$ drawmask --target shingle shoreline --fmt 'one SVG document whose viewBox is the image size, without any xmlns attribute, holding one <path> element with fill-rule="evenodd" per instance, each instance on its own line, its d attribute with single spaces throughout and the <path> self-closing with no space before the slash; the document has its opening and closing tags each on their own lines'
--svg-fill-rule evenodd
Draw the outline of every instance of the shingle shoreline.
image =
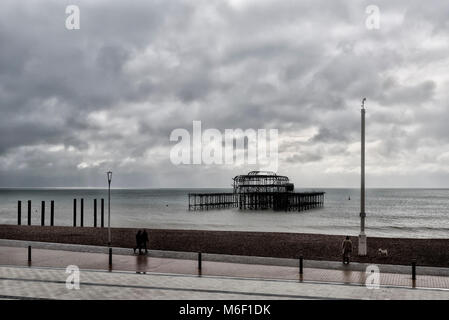
<svg viewBox="0 0 449 320">
<path fill-rule="evenodd" d="M 150 240 L 149 249 L 156 250 L 194 252 L 281 258 L 297 258 L 301 255 L 308 260 L 340 261 L 341 245 L 344 236 L 316 234 L 264 232 L 226 231 L 163 229 L 147 229 Z M 412 260 L 416 258 L 418 266 L 449 267 L 449 239 L 420 239 L 368 237 L 368 255 L 364 257 L 357 257 L 357 237 L 351 237 L 354 247 L 353 261 L 365 263 L 393 264 L 398 265 L 410 265 Z M 8 239 L 85 245 L 102 246 L 107 244 L 107 228 L 50 226 L 32 226 L 0 225 L 0 239 Z M 135 235 L 138 229 L 134 228 L 111 228 L 113 247 L 131 248 L 135 246 Z M 381 257 L 377 252 L 379 248 L 388 249 L 388 257 Z"/>
</svg>

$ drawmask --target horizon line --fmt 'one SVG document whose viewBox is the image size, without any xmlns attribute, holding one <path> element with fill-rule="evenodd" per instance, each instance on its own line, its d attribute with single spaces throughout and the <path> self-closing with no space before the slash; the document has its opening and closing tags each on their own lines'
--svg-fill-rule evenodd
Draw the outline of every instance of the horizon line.
<svg viewBox="0 0 449 320">
<path fill-rule="evenodd" d="M 111 187 L 111 190 L 138 190 L 161 189 L 232 189 L 232 186 L 228 187 Z M 13 189 L 92 189 L 107 190 L 108 186 L 101 187 L 75 186 L 77 187 L 0 187 L 0 190 Z M 414 186 L 410 187 L 399 186 L 383 187 L 373 186 L 375 187 L 366 187 L 366 189 L 427 189 L 431 190 L 442 189 L 449 189 L 449 186 L 445 187 L 418 187 Z M 295 189 L 360 189 L 360 187 L 345 187 L 341 186 L 337 187 L 333 186 L 324 186 L 316 187 L 305 186 L 303 187 L 295 187 Z"/>
</svg>

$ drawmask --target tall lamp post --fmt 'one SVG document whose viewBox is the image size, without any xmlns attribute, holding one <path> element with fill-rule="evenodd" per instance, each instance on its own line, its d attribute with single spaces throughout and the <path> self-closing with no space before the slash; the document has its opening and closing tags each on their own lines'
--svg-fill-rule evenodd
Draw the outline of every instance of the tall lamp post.
<svg viewBox="0 0 449 320">
<path fill-rule="evenodd" d="M 366 215 L 365 210 L 365 112 L 366 110 L 364 105 L 367 98 L 363 98 L 361 108 L 361 186 L 360 205 L 360 209 L 361 227 L 359 236 L 358 251 L 358 256 L 366 256 L 367 252 L 367 240 L 365 232 L 365 219 Z"/>
<path fill-rule="evenodd" d="M 110 219 L 111 221 L 110 214 L 110 189 L 112 177 L 112 172 L 110 171 L 107 172 L 108 186 L 108 238 L 109 256 L 109 265 L 112 265 L 112 255 L 111 240 L 111 236 Z"/>
</svg>

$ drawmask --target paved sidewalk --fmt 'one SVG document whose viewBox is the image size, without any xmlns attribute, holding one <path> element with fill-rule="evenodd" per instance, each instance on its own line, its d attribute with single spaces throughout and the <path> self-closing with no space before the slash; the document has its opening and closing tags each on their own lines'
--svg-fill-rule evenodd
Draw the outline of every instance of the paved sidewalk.
<svg viewBox="0 0 449 320">
<path fill-rule="evenodd" d="M 336 283 L 365 285 L 366 275 L 365 271 L 338 270 L 315 268 L 304 268 L 304 273 L 300 277 L 298 267 L 248 264 L 211 261 L 203 261 L 200 273 L 198 269 L 198 264 L 196 260 L 189 260 L 131 255 L 113 255 L 113 264 L 110 270 L 108 263 L 108 255 L 101 253 L 79 252 L 43 249 L 32 249 L 32 264 L 27 263 L 27 249 L 20 247 L 0 247 L 0 265 L 7 266 L 24 266 L 58 268 L 65 268 L 69 265 L 77 265 L 81 270 L 120 271 L 190 275 L 196 275 L 222 277 L 283 280 L 309 282 Z M 387 273 L 382 271 L 382 266 L 380 266 L 380 285 L 385 286 L 396 286 L 414 288 L 424 288 L 449 289 L 449 277 L 437 276 L 419 275 L 416 281 L 412 281 L 410 274 L 403 274 Z"/>
<path fill-rule="evenodd" d="M 64 269 L 48 268 L 44 269 L 23 267 L 0 267 L 0 299 L 83 299 L 87 300 L 96 299 L 187 299 L 191 300 L 216 299 L 242 300 L 285 299 L 441 299 L 449 299 L 449 292 L 444 290 L 438 290 L 385 287 L 378 289 L 369 289 L 364 286 L 292 281 L 288 280 L 275 280 L 245 279 L 222 277 L 166 274 L 138 274 L 126 272 L 80 271 L 80 289 L 67 289 L 66 284 L 67 275 Z"/>
<path fill-rule="evenodd" d="M 268 265 L 298 267 L 298 260 L 295 259 L 234 255 L 203 253 L 203 260 L 207 261 L 226 262 L 244 264 Z M 107 248 L 103 246 L 93 246 L 87 245 L 67 244 L 40 242 L 17 240 L 0 239 L 0 247 L 18 247 L 25 248 L 29 245 L 32 245 L 33 249 L 46 249 L 68 251 L 79 252 L 102 253 L 107 253 Z M 349 267 L 340 262 L 334 261 L 310 260 L 304 259 L 304 268 L 340 270 L 365 271 L 370 264 L 366 263 L 351 262 Z M 193 260 L 197 259 L 197 253 L 193 252 L 165 251 L 159 250 L 150 250 L 148 254 L 150 257 L 180 259 L 183 260 Z M 419 275 L 429 275 L 449 277 L 449 268 L 437 267 L 431 267 L 418 265 L 415 272 Z M 406 274 L 411 275 L 411 265 L 399 265 L 379 264 L 383 273 Z M 120 248 L 114 247 L 113 250 L 114 255 L 133 255 L 132 250 L 127 248 Z"/>
</svg>

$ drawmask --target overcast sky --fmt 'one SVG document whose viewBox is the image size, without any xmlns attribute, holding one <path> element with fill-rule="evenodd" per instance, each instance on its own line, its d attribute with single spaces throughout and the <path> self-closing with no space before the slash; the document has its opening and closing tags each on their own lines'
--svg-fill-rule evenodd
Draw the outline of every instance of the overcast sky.
<svg viewBox="0 0 449 320">
<path fill-rule="evenodd" d="M 173 165 L 169 157 L 174 143 L 169 141 L 170 132 L 179 127 L 192 132 L 192 120 L 201 120 L 203 129 L 279 129 L 279 174 L 288 175 L 297 187 L 358 187 L 360 176 L 360 106 L 362 97 L 367 97 L 367 187 L 449 187 L 449 4 L 447 0 L 421 1 L 278 1 L 253 0 L 155 1 L 32 1 L 2 0 L 0 7 L 0 187 L 106 187 L 106 170 L 113 170 L 113 187 L 228 187 L 234 175 L 245 173 L 254 167 L 226 165 Z M 80 30 L 67 30 L 65 7 L 71 3 L 80 7 Z M 366 27 L 367 5 L 377 5 L 380 10 L 380 28 L 371 30 Z"/>
</svg>

